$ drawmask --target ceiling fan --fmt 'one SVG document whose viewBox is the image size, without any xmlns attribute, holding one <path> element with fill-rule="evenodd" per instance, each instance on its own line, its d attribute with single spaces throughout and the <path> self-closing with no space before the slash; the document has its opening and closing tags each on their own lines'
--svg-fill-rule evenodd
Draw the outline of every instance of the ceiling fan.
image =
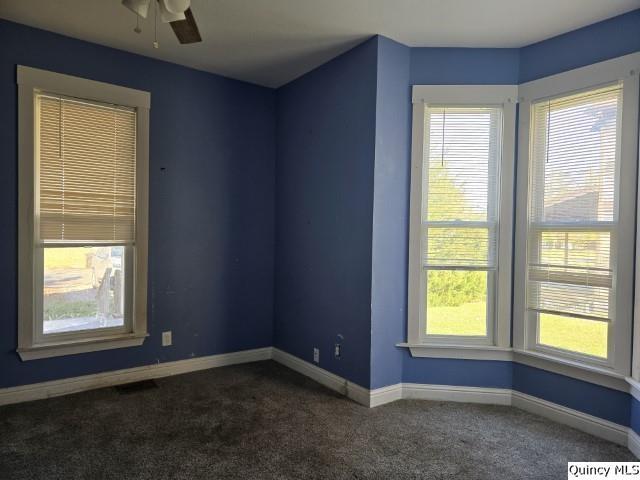
<svg viewBox="0 0 640 480">
<path fill-rule="evenodd" d="M 152 1 L 157 2 L 156 7 L 158 10 L 162 22 L 170 24 L 179 42 L 183 44 L 197 43 L 202 41 L 194 16 L 190 8 L 190 0 L 122 0 L 122 4 L 141 18 L 146 19 Z M 135 31 L 139 33 L 140 29 L 137 26 Z"/>
</svg>

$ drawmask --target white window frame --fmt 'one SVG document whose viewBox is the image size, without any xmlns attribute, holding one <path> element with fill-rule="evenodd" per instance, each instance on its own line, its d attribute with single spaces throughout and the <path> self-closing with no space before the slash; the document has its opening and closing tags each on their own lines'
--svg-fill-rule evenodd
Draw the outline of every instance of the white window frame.
<svg viewBox="0 0 640 480">
<path fill-rule="evenodd" d="M 638 117 L 640 54 L 631 54 L 519 85 L 519 122 L 516 236 L 515 261 L 514 320 L 514 351 L 527 357 L 584 369 L 621 378 L 629 374 L 631 362 L 631 334 L 633 311 L 633 295 L 634 255 L 638 146 Z M 615 320 L 609 336 L 609 360 L 601 361 L 589 356 L 538 345 L 535 315 L 527 310 L 526 293 L 528 209 L 530 190 L 530 132 L 532 103 L 541 100 L 576 93 L 620 81 L 624 81 L 620 137 L 620 152 L 617 177 L 618 207 L 618 224 L 615 233 L 616 243 L 612 244 L 617 260 L 614 265 L 616 294 L 614 304 Z"/>
<path fill-rule="evenodd" d="M 409 347 L 412 355 L 419 357 L 430 357 L 509 360 L 511 353 L 510 346 L 513 194 L 513 185 L 515 154 L 515 125 L 517 94 L 517 85 L 420 85 L 413 87 L 413 115 L 410 210 L 408 300 L 408 341 L 398 346 Z M 437 336 L 426 336 L 425 310 L 423 288 L 424 274 L 421 258 L 423 153 L 424 147 L 425 110 L 430 105 L 437 106 L 502 107 L 502 155 L 498 171 L 497 265 L 494 297 L 495 305 L 493 318 L 488 318 L 488 337 Z"/>
<path fill-rule="evenodd" d="M 150 93 L 142 91 L 19 65 L 17 69 L 18 97 L 19 176 L 18 227 L 19 254 L 18 265 L 18 353 L 22 360 L 28 360 L 117 348 L 142 345 L 147 334 L 147 261 L 148 239 L 148 174 Z M 125 324 L 123 328 L 75 332 L 53 335 L 42 335 L 42 296 L 43 248 L 35 245 L 36 233 L 37 180 L 36 161 L 36 106 L 35 95 L 39 92 L 43 92 L 136 108 L 136 245 L 125 247 L 125 284 L 133 285 L 125 300 Z"/>
</svg>

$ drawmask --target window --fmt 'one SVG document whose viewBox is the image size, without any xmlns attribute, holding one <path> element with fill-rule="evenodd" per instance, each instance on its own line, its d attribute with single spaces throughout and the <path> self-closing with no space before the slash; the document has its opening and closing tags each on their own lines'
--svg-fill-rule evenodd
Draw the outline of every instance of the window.
<svg viewBox="0 0 640 480">
<path fill-rule="evenodd" d="M 621 84 L 611 86 L 551 100 L 535 102 L 532 106 L 531 200 L 529 210 L 528 276 L 527 281 L 528 308 L 538 317 L 538 345 L 550 347 L 606 359 L 608 355 L 608 331 L 613 315 L 613 286 L 614 264 L 612 244 L 617 218 L 614 214 L 617 140 L 619 133 L 618 115 L 620 111 Z"/>
<path fill-rule="evenodd" d="M 515 97 L 514 87 L 464 87 L 422 86 L 414 88 L 414 145 L 412 177 L 410 268 L 410 308 L 409 318 L 410 345 L 509 347 L 510 255 L 511 202 Z"/>
<path fill-rule="evenodd" d="M 594 79 L 596 86 L 581 87 L 579 83 L 590 82 L 589 77 L 571 73 L 577 88 L 567 93 L 557 92 L 554 83 L 532 83 L 523 86 L 525 101 L 521 106 L 522 148 L 520 158 L 523 179 L 519 185 L 523 215 L 516 256 L 521 265 L 516 291 L 517 333 L 514 338 L 516 348 L 546 356 L 627 374 L 630 361 L 630 333 L 632 309 L 633 235 L 636 171 L 637 132 L 633 141 L 624 127 L 634 116 L 637 129 L 637 82 L 617 79 L 601 83 Z M 631 142 L 636 143 L 632 153 L 626 150 Z"/>
<path fill-rule="evenodd" d="M 494 308 L 495 291 L 497 204 L 496 180 L 501 141 L 501 109 L 493 107 L 426 107 L 425 112 L 425 164 L 423 168 L 423 215 L 424 237 L 422 241 L 426 312 L 426 336 L 487 337 Z"/>
<path fill-rule="evenodd" d="M 19 67 L 21 133 L 20 158 L 21 219 L 20 238 L 21 259 L 20 282 L 26 289 L 20 292 L 20 343 L 18 351 L 24 360 L 91 350 L 139 345 L 146 334 L 146 166 L 148 111 L 148 94 L 81 79 Z M 141 104 L 131 104 L 131 97 L 137 98 Z"/>
</svg>

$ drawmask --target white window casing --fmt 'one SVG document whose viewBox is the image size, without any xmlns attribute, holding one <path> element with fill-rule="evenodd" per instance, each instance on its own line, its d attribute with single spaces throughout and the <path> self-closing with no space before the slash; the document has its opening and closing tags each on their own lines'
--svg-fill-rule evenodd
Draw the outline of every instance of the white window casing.
<svg viewBox="0 0 640 480">
<path fill-rule="evenodd" d="M 630 370 L 633 297 L 635 215 L 638 151 L 638 74 L 640 55 L 633 54 L 519 85 L 519 128 L 517 181 L 513 340 L 515 352 L 545 360 L 585 367 L 618 376 L 628 375 Z M 607 325 L 608 341 L 606 358 L 540 342 L 539 315 L 554 315 Z"/>
<path fill-rule="evenodd" d="M 148 163 L 150 94 L 142 91 L 18 65 L 19 205 L 18 354 L 24 360 L 140 345 L 147 335 Z M 44 254 L 45 248 L 116 245 L 123 247 L 124 305 L 124 326 L 118 327 L 44 335 L 42 313 Z M 86 148 L 90 148 L 92 164 L 86 164 Z M 113 185 L 104 185 L 103 172 L 107 173 Z M 102 142 L 102 148 L 91 149 L 92 142 Z M 66 154 L 56 152 L 64 146 Z M 104 144 L 111 150 L 105 153 Z"/>
<path fill-rule="evenodd" d="M 517 87 L 505 85 L 463 85 L 459 86 L 413 86 L 413 122 L 409 259 L 408 342 L 402 346 L 410 347 L 413 356 L 504 359 L 509 353 L 510 343 L 512 235 L 515 122 Z M 425 274 L 437 270 L 487 272 L 487 322 L 486 335 L 449 335 L 427 334 L 425 295 Z M 446 196 L 444 181 L 464 185 L 465 201 L 435 201 Z M 446 180 L 434 175 L 438 170 L 433 162 L 449 160 Z M 428 196 L 439 206 L 436 215 L 429 209 Z M 435 138 L 424 138 L 430 134 Z"/>
</svg>

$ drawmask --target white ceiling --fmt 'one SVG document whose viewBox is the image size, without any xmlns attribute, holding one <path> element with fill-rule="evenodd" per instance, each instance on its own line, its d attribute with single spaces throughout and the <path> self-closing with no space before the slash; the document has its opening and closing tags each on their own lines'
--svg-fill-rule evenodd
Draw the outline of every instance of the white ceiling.
<svg viewBox="0 0 640 480">
<path fill-rule="evenodd" d="M 280 86 L 345 51 L 373 34 L 381 34 L 411 46 L 518 47 L 530 44 L 640 7 L 640 0 L 192 0 L 192 8 L 203 38 L 202 44 L 179 45 L 169 25 L 159 24 L 158 31 L 160 49 L 153 49 L 153 14 L 142 23 L 143 33 L 134 34 L 135 15 L 121 5 L 120 0 L 0 0 L 0 17 L 100 44 L 271 87 Z"/>
</svg>

